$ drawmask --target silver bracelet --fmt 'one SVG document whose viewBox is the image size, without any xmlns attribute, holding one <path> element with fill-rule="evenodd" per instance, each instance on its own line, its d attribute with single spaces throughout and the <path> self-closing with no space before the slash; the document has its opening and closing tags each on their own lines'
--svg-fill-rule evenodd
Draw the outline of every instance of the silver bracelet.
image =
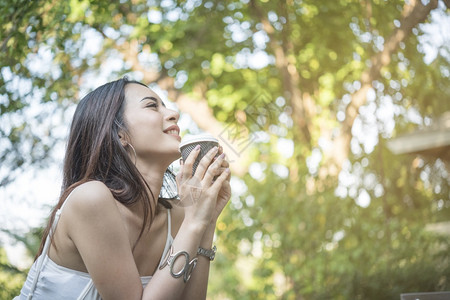
<svg viewBox="0 0 450 300">
<path fill-rule="evenodd" d="M 173 246 L 171 246 L 169 251 L 164 260 L 164 263 L 158 268 L 161 270 L 167 266 L 171 267 L 170 268 L 170 273 L 172 277 L 177 278 L 183 276 L 185 284 L 189 279 L 190 279 L 192 271 L 193 271 L 197 264 L 198 259 L 196 257 L 191 260 L 189 254 L 185 251 L 180 251 L 174 254 L 173 253 Z M 173 269 L 174 267 L 174 263 L 180 256 L 184 256 L 185 258 L 185 264 L 183 268 L 179 271 L 175 273 Z"/>
</svg>

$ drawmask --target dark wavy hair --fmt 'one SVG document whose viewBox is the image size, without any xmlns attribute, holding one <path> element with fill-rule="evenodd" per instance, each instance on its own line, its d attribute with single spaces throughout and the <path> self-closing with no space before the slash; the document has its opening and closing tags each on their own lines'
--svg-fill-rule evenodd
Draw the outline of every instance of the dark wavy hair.
<svg viewBox="0 0 450 300">
<path fill-rule="evenodd" d="M 156 213 L 156 204 L 160 203 L 167 208 L 172 208 L 167 198 L 160 198 L 156 201 L 155 196 L 123 146 L 119 137 L 119 133 L 127 135 L 127 127 L 124 121 L 125 87 L 131 83 L 147 86 L 137 81 L 129 80 L 126 77 L 103 85 L 86 95 L 78 104 L 72 122 L 64 161 L 62 189 L 59 201 L 52 211 L 49 222 L 44 232 L 37 258 L 42 253 L 46 237 L 50 232 L 57 210 L 61 208 L 68 195 L 78 186 L 89 181 L 95 180 L 103 182 L 109 189 L 116 200 L 127 206 L 140 202 L 144 205 L 144 217 L 141 231 L 135 245 L 142 235 L 146 227 L 150 227 L 151 221 Z M 165 175 L 173 176 L 172 172 L 168 170 Z"/>
</svg>

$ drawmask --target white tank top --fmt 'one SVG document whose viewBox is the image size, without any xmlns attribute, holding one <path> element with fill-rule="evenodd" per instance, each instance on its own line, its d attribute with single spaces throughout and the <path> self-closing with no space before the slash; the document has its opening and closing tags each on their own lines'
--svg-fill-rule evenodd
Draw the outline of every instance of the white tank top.
<svg viewBox="0 0 450 300">
<path fill-rule="evenodd" d="M 42 253 L 33 264 L 29 272 L 26 280 L 19 295 L 12 300 L 41 299 L 66 299 L 89 300 L 100 300 L 101 298 L 89 274 L 87 273 L 67 268 L 59 265 L 52 261 L 48 255 L 50 244 L 50 236 L 54 231 L 58 222 L 61 212 L 71 193 L 57 212 L 49 234 L 46 239 Z M 171 220 L 170 209 L 168 209 L 168 232 L 165 247 L 159 265 L 161 265 L 173 242 L 173 238 L 171 235 Z M 144 288 L 147 285 L 152 276 L 142 276 L 141 281 Z"/>
</svg>

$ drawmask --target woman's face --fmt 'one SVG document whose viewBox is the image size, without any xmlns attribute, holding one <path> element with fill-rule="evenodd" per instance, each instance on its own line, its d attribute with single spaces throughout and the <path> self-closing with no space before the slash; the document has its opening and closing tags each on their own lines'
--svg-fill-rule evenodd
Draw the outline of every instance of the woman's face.
<svg viewBox="0 0 450 300">
<path fill-rule="evenodd" d="M 125 101 L 124 118 L 128 131 L 130 140 L 128 142 L 134 147 L 138 159 L 142 159 L 148 161 L 157 161 L 170 163 L 180 157 L 180 155 L 178 147 L 181 139 L 179 135 L 179 128 L 177 124 L 179 117 L 178 113 L 165 107 L 158 95 L 148 88 L 139 84 L 131 83 L 125 87 Z"/>
</svg>

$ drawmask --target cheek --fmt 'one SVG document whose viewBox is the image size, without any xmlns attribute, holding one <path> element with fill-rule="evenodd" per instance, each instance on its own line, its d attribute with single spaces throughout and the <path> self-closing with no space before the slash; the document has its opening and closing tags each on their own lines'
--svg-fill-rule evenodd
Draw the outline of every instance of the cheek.
<svg viewBox="0 0 450 300">
<path fill-rule="evenodd" d="M 133 139 L 139 139 L 148 140 L 148 138 L 157 136 L 163 134 L 162 130 L 162 118 L 155 115 L 151 116 L 142 114 L 140 115 L 135 115 L 134 117 L 130 117 L 130 119 L 128 122 L 128 128 L 130 135 Z"/>
</svg>

